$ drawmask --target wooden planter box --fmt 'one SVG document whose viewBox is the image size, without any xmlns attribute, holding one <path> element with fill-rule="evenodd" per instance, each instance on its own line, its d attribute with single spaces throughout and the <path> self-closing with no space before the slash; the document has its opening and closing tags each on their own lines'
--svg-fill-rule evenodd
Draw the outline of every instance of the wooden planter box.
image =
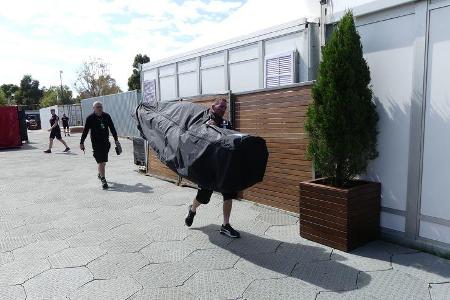
<svg viewBox="0 0 450 300">
<path fill-rule="evenodd" d="M 348 252 L 372 240 L 377 239 L 379 235 L 380 203 L 381 184 L 373 182 L 359 181 L 356 186 L 348 188 L 341 188 L 330 186 L 323 184 L 325 179 L 319 179 L 300 183 L 300 201 L 299 205 L 300 215 L 300 235 L 305 238 L 343 251 Z"/>
</svg>

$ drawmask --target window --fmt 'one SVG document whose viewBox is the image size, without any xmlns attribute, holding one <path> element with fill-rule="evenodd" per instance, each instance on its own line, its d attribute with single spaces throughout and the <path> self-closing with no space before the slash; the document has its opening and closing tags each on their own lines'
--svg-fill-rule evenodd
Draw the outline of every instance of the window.
<svg viewBox="0 0 450 300">
<path fill-rule="evenodd" d="M 296 82 L 295 73 L 295 51 L 285 54 L 281 54 L 274 56 L 270 57 L 266 57 L 265 62 L 265 88 L 275 87 L 292 84 Z"/>
</svg>

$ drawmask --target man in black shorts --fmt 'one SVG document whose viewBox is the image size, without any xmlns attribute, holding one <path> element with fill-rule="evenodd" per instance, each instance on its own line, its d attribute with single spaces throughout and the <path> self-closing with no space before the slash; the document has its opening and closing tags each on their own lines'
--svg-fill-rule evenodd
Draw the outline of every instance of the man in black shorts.
<svg viewBox="0 0 450 300">
<path fill-rule="evenodd" d="M 237 192 L 233 192 L 231 193 L 222 193 L 223 199 L 223 223 L 220 230 L 220 233 L 233 238 L 240 238 L 240 233 L 232 228 L 229 222 L 230 217 L 232 208 L 232 200 L 237 197 Z M 215 101 L 210 110 L 209 120 L 205 124 L 222 127 L 226 127 L 227 123 L 224 121 L 223 117 L 226 111 L 227 107 L 227 100 L 223 98 L 220 98 Z M 196 197 L 193 201 L 193 204 L 189 206 L 188 214 L 185 219 L 185 223 L 189 228 L 192 224 L 196 213 L 197 208 L 202 204 L 208 204 L 212 195 L 213 191 L 205 189 L 200 187 L 197 193 Z"/>
<path fill-rule="evenodd" d="M 63 125 L 63 129 L 65 136 L 70 136 L 69 122 L 69 118 L 65 115 L 67 114 L 63 114 L 62 118 L 61 119 Z"/>
<path fill-rule="evenodd" d="M 90 133 L 93 151 L 93 155 L 98 165 L 98 179 L 101 180 L 103 189 L 107 189 L 108 185 L 105 176 L 105 170 L 106 162 L 108 162 L 108 153 L 111 147 L 109 139 L 109 131 L 111 131 L 117 148 L 121 149 L 116 130 L 113 122 L 109 114 L 103 112 L 103 107 L 101 101 L 95 101 L 93 105 L 94 112 L 87 117 L 80 143 L 80 148 L 83 152 L 85 149 L 84 142 L 90 129 L 91 133 Z"/>
<path fill-rule="evenodd" d="M 58 123 L 59 119 L 55 112 L 55 108 L 50 110 L 52 116 L 50 120 L 50 122 L 51 128 L 47 131 L 50 131 L 49 146 L 48 150 L 44 151 L 44 153 L 51 153 L 52 145 L 53 147 L 53 142 L 54 138 L 55 138 L 61 142 L 65 147 L 64 153 L 70 151 L 70 149 L 64 140 L 62 139 L 61 135 L 61 131 Z"/>
</svg>

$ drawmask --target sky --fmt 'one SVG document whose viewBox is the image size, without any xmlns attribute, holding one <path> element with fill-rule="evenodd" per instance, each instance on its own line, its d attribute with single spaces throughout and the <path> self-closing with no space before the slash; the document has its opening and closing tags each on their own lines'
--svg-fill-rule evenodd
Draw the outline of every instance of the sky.
<svg viewBox="0 0 450 300">
<path fill-rule="evenodd" d="M 131 0 L 0 0 L 0 84 L 13 83 L 18 85 L 24 74 L 30 74 L 44 86 L 59 85 L 59 70 L 63 71 L 62 82 L 72 88 L 76 79 L 76 73 L 82 62 L 94 58 L 100 58 L 108 64 L 112 76 L 123 90 L 127 90 L 127 79 L 131 75 L 134 56 L 138 53 L 147 54 L 152 61 L 164 58 L 225 40 L 304 17 L 318 17 L 320 13 L 319 0 Z"/>
</svg>

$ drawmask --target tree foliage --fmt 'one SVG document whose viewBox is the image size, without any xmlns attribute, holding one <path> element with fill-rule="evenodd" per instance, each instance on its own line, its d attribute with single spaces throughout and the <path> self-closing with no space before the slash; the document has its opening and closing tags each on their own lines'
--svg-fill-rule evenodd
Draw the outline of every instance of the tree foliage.
<svg viewBox="0 0 450 300">
<path fill-rule="evenodd" d="M 375 159 L 378 155 L 377 148 L 377 129 L 378 115 L 372 99 L 372 92 L 369 86 L 370 82 L 370 72 L 367 63 L 363 57 L 362 45 L 351 12 L 347 12 L 340 22 L 323 49 L 323 59 L 319 68 L 318 78 L 312 90 L 313 102 L 310 106 L 307 113 L 306 130 L 310 139 L 307 153 L 309 158 L 313 160 L 315 168 L 321 176 L 328 177 L 333 185 L 342 186 L 348 184 L 354 177 L 365 172 L 369 160 Z"/>
<path fill-rule="evenodd" d="M 128 82 L 129 91 L 134 90 L 139 90 L 141 89 L 140 82 L 140 78 L 139 65 L 142 64 L 150 62 L 150 58 L 147 55 L 137 54 L 134 59 L 133 66 L 132 75 L 129 77 Z"/>
<path fill-rule="evenodd" d="M 64 85 L 61 98 L 61 87 L 59 86 L 52 86 L 48 89 L 44 89 L 44 93 L 40 103 L 40 107 L 47 107 L 52 106 L 58 104 L 73 104 L 74 102 L 72 92 L 68 86 Z"/>
<path fill-rule="evenodd" d="M 31 75 L 24 75 L 20 83 L 19 90 L 15 93 L 14 97 L 16 105 L 24 105 L 30 108 L 35 109 L 39 108 L 39 102 L 43 95 L 43 90 L 39 88 L 39 81 L 33 79 Z"/>
<path fill-rule="evenodd" d="M 19 86 L 18 86 L 14 84 L 2 84 L 0 87 L 0 88 L 2 91 L 7 100 L 8 101 L 6 102 L 11 101 L 11 103 L 15 103 L 14 98 L 14 94 L 19 90 Z"/>
<path fill-rule="evenodd" d="M 8 103 L 7 100 L 5 93 L 4 94 L 3 89 L 0 89 L 0 106 L 8 105 L 6 104 Z"/>
<path fill-rule="evenodd" d="M 95 58 L 88 61 L 83 62 L 80 68 L 77 73 L 77 79 L 75 83 L 75 88 L 79 94 L 81 100 L 82 99 L 113 94 L 121 92 L 121 89 L 117 85 L 115 79 L 111 77 L 109 70 L 108 65 L 99 58 Z"/>
</svg>

